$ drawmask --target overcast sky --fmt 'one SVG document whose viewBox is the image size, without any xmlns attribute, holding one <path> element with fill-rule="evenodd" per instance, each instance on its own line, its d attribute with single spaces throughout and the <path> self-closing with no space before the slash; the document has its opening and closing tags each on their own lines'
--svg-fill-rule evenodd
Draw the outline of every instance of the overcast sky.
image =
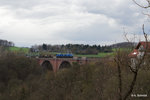
<svg viewBox="0 0 150 100">
<path fill-rule="evenodd" d="M 143 23 L 147 25 L 148 28 L 148 23 L 147 17 L 142 14 L 144 10 L 134 4 L 132 0 L 0 0 L 0 39 L 5 39 L 14 42 L 16 46 L 30 46 L 36 44 L 40 44 L 44 43 L 51 44 L 64 44 L 69 43 L 92 44 L 100 44 L 102 45 L 125 41 L 123 34 L 123 29 L 130 34 L 137 34 L 141 35 L 142 33 L 141 27 Z"/>
</svg>

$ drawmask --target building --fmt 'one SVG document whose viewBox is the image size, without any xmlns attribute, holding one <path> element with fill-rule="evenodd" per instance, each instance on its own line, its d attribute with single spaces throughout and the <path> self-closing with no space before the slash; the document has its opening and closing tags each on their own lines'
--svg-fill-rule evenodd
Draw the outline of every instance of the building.
<svg viewBox="0 0 150 100">
<path fill-rule="evenodd" d="M 146 50 L 147 54 L 150 54 L 150 42 L 146 42 L 142 41 L 140 42 L 139 42 L 135 49 L 129 54 L 130 59 L 131 57 L 131 61 L 132 67 L 136 68 L 135 67 L 138 62 L 138 60 L 140 60 L 144 55 Z"/>
</svg>

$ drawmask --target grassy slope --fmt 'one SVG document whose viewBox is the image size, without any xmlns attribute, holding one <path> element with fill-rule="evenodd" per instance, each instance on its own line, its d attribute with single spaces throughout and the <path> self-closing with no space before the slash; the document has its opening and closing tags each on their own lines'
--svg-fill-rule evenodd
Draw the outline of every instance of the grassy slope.
<svg viewBox="0 0 150 100">
<path fill-rule="evenodd" d="M 106 53 L 102 52 L 98 53 L 98 55 L 76 55 L 76 54 L 73 56 L 80 57 L 100 57 L 113 56 L 115 51 L 117 50 L 115 49 L 112 50 L 114 51 L 110 53 Z M 30 48 L 26 48 L 14 47 L 9 47 L 9 50 L 15 52 L 22 52 L 26 54 L 29 54 L 29 49 Z M 55 52 L 41 52 L 41 54 L 50 54 L 55 55 L 59 53 Z M 37 55 L 40 53 L 33 53 L 31 54 L 29 55 Z M 121 50 L 125 50 L 127 49 L 121 48 Z"/>
<path fill-rule="evenodd" d="M 98 53 L 98 55 L 76 55 L 74 56 L 81 57 L 101 57 L 112 56 L 114 53 L 113 52 L 109 53 L 105 53 L 101 52 L 103 53 Z"/>
<path fill-rule="evenodd" d="M 22 52 L 27 54 L 29 52 L 29 48 L 25 48 L 15 47 L 9 47 L 9 50 L 15 52 Z"/>
<path fill-rule="evenodd" d="M 113 56 L 114 54 L 115 51 L 116 52 L 118 50 L 124 51 L 122 50 L 128 51 L 132 51 L 131 47 L 130 49 L 128 48 L 118 48 L 120 49 L 113 48 L 113 50 L 112 48 L 113 52 L 109 53 L 107 53 L 101 52 L 97 54 L 99 55 L 76 55 L 74 56 L 81 57 L 100 57 Z"/>
</svg>

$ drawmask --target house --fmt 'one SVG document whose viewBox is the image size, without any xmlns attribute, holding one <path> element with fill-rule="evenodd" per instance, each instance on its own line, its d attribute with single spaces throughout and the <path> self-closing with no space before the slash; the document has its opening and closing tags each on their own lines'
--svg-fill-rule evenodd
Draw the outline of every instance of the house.
<svg viewBox="0 0 150 100">
<path fill-rule="evenodd" d="M 146 42 L 142 41 L 140 42 L 139 42 L 135 49 L 129 54 L 129 56 L 131 59 L 132 68 L 133 67 L 135 67 L 138 61 L 138 59 L 142 58 L 144 55 L 146 49 L 148 55 L 149 53 L 150 55 L 150 42 Z"/>
<path fill-rule="evenodd" d="M 147 49 L 147 53 L 150 53 L 150 42 L 145 42 L 141 41 L 143 42 L 139 42 L 135 49 L 128 55 L 132 58 L 134 58 L 138 57 L 138 58 L 143 56 L 146 49 Z"/>
</svg>

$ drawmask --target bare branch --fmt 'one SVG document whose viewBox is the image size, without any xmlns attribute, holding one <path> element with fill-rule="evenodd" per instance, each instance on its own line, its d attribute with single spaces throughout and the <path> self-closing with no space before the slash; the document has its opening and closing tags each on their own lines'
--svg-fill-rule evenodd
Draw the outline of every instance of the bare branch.
<svg viewBox="0 0 150 100">
<path fill-rule="evenodd" d="M 118 68 L 118 79 L 120 79 L 118 80 L 119 86 L 118 87 L 119 88 L 119 100 L 122 100 L 122 76 L 121 76 L 121 67 L 120 67 L 120 60 L 119 57 L 117 57 L 117 59 L 116 58 L 114 60 L 116 62 L 117 65 L 117 68 Z M 117 52 L 118 54 L 119 52 Z M 117 56 L 118 56 L 118 55 Z"/>
<path fill-rule="evenodd" d="M 135 84 L 137 77 L 137 72 L 135 72 L 134 75 L 133 81 L 131 83 L 129 91 L 128 91 L 123 99 L 124 100 L 126 100 L 128 97 L 132 92 L 135 85 Z"/>
<path fill-rule="evenodd" d="M 124 33 L 124 36 L 128 43 L 129 42 L 130 42 L 128 38 L 127 37 L 127 33 Z"/>
<path fill-rule="evenodd" d="M 126 93 L 124 98 L 122 99 L 125 100 L 128 98 L 128 97 L 132 92 L 135 85 L 138 73 L 139 70 L 143 62 L 144 62 L 147 51 L 148 47 L 148 40 L 147 35 L 144 30 L 144 23 L 142 29 L 143 30 L 143 34 L 146 42 L 146 47 L 144 51 L 144 54 L 141 59 L 139 59 L 137 66 L 136 64 L 136 69 L 137 70 L 133 71 L 130 65 L 129 67 L 134 74 L 133 80 L 132 80 L 129 91 L 126 92 L 128 93 Z"/>
<path fill-rule="evenodd" d="M 150 1 L 149 0 L 145 0 L 148 2 L 148 6 L 145 6 L 141 5 L 134 0 L 133 1 L 133 2 L 142 8 L 145 8 L 146 9 L 150 7 Z"/>
<path fill-rule="evenodd" d="M 130 41 L 127 36 L 128 33 L 126 32 L 124 28 L 123 29 L 123 33 L 125 38 L 127 42 L 131 42 Z"/>
<path fill-rule="evenodd" d="M 129 65 L 128 66 L 133 73 L 137 73 L 136 72 L 132 67 L 133 66 Z"/>
<path fill-rule="evenodd" d="M 147 35 L 144 30 L 145 30 L 144 27 L 144 23 L 142 28 L 144 36 L 146 43 L 148 42 Z M 145 46 L 147 47 L 147 45 Z M 148 48 L 146 48 L 146 49 L 147 49 Z"/>
<path fill-rule="evenodd" d="M 142 14 L 147 16 L 150 17 L 150 14 L 142 12 Z"/>
</svg>

